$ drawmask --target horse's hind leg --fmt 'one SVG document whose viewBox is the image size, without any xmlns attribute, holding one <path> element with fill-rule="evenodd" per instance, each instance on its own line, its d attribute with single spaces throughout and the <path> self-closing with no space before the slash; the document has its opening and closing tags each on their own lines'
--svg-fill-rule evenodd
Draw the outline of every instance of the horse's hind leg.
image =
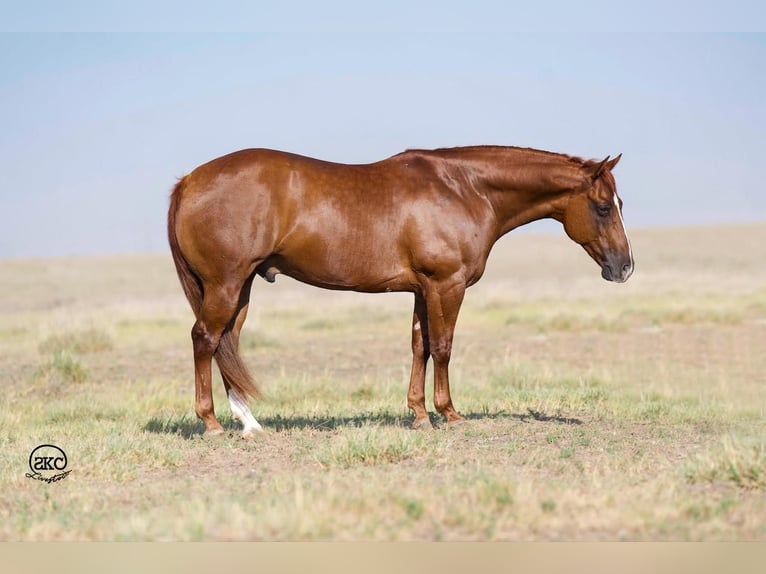
<svg viewBox="0 0 766 574">
<path fill-rule="evenodd" d="M 245 398 L 240 396 L 234 388 L 228 376 L 222 372 L 222 376 L 233 418 L 239 420 L 243 426 L 242 438 L 251 438 L 263 430 L 261 426 L 252 414 Z M 233 319 L 224 331 L 223 337 L 231 337 L 231 342 L 234 352 L 238 354 L 240 333 L 247 316 L 251 286 L 254 276 L 253 274 L 245 283 L 240 293 L 237 311 Z"/>
<path fill-rule="evenodd" d="M 194 352 L 195 376 L 195 412 L 205 425 L 205 434 L 209 436 L 223 434 L 223 428 L 215 416 L 212 392 L 212 380 L 211 365 L 213 356 L 219 344 L 222 335 L 237 309 L 240 292 L 240 286 L 217 286 L 205 285 L 204 296 L 197 320 L 192 329 L 192 336 Z"/>
</svg>

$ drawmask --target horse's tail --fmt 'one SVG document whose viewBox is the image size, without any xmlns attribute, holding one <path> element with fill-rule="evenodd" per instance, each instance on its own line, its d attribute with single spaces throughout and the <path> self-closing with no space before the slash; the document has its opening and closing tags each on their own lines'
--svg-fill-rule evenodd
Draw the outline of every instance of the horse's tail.
<svg viewBox="0 0 766 574">
<path fill-rule="evenodd" d="M 168 215 L 168 238 L 173 259 L 181 285 L 195 315 L 198 320 L 204 294 L 201 281 L 189 264 L 182 252 L 176 234 L 176 217 L 182 192 L 187 182 L 187 176 L 178 181 L 171 194 Z M 229 324 L 224 331 L 214 353 L 214 357 L 223 376 L 242 399 L 249 395 L 257 399 L 261 397 L 261 392 L 249 373 L 238 352 L 237 338 L 232 329 L 233 325 Z"/>
<path fill-rule="evenodd" d="M 245 399 L 248 394 L 255 399 L 261 398 L 262 394 L 256 383 L 253 379 L 241 358 L 238 351 L 237 339 L 234 334 L 230 326 L 221 335 L 220 341 L 214 355 L 214 357 L 221 373 L 241 398 Z"/>
<path fill-rule="evenodd" d="M 187 182 L 187 175 L 178 181 L 171 194 L 168 215 L 168 238 L 174 263 L 181 285 L 195 315 L 198 319 L 203 297 L 203 291 L 201 282 L 188 263 L 181 250 L 176 234 L 176 217 L 181 197 L 181 193 Z"/>
</svg>

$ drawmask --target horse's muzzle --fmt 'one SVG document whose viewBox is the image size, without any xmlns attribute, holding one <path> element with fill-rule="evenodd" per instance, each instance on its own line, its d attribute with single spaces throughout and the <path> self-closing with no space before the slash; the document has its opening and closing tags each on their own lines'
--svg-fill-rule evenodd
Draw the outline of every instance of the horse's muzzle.
<svg viewBox="0 0 766 574">
<path fill-rule="evenodd" d="M 634 264 L 632 259 L 621 259 L 614 258 L 602 264 L 602 276 L 605 280 L 623 284 L 632 274 L 634 269 Z"/>
</svg>

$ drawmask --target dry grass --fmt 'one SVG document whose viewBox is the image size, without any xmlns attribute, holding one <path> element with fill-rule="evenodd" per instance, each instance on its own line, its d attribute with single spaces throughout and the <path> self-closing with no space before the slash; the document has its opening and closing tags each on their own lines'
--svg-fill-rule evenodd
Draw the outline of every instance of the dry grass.
<svg viewBox="0 0 766 574">
<path fill-rule="evenodd" d="M 80 354 L 96 353 L 111 350 L 113 345 L 111 338 L 105 331 L 94 328 L 79 331 L 59 333 L 50 335 L 39 344 L 39 352 L 45 354 L 57 354 L 65 352 Z"/>
<path fill-rule="evenodd" d="M 4 262 L 0 269 L 0 401 L 0 535 L 7 540 L 201 540 L 227 539 L 438 540 L 576 539 L 739 540 L 766 539 L 766 399 L 766 269 L 762 264 L 766 225 L 641 231 L 632 236 L 638 271 L 626 286 L 602 282 L 593 263 L 564 237 L 520 235 L 504 239 L 494 250 L 485 278 L 468 292 L 452 355 L 453 399 L 469 424 L 450 432 L 434 416 L 435 432 L 411 432 L 405 398 L 409 367 L 410 296 L 337 293 L 308 288 L 283 277 L 273 286 L 257 281 L 242 344 L 244 356 L 262 382 L 268 400 L 252 406 L 269 433 L 257 442 L 240 441 L 218 379 L 215 392 L 216 408 L 229 435 L 221 441 L 204 441 L 194 413 L 189 313 L 167 255 Z M 72 474 L 54 485 L 26 479 L 29 451 L 43 442 L 64 447 Z"/>
</svg>

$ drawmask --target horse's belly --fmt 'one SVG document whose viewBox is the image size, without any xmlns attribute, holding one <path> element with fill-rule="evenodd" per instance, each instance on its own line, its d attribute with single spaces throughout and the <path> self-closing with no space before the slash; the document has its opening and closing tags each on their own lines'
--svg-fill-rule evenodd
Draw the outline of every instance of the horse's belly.
<svg viewBox="0 0 766 574">
<path fill-rule="evenodd" d="M 410 291 L 412 282 L 411 271 L 403 263 L 395 252 L 388 252 L 384 249 L 366 249 L 359 244 L 337 245 L 321 245 L 321 243 L 310 243 L 299 249 L 285 249 L 267 259 L 258 269 L 260 274 L 271 281 L 276 274 L 284 274 L 305 283 L 320 287 L 332 289 L 372 292 L 399 291 Z"/>
</svg>

